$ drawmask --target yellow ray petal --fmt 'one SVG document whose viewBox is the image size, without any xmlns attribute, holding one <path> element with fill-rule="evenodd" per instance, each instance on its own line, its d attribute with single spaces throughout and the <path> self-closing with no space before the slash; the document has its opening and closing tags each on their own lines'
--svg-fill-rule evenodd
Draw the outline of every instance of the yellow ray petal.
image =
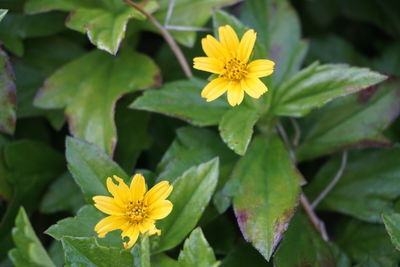
<svg viewBox="0 0 400 267">
<path fill-rule="evenodd" d="M 124 215 L 124 210 L 121 206 L 117 204 L 113 198 L 105 196 L 94 196 L 93 199 L 95 203 L 96 204 L 94 204 L 96 208 L 105 213 L 111 215 Z"/>
<path fill-rule="evenodd" d="M 101 220 L 97 223 L 94 229 L 98 234 L 100 238 L 106 237 L 105 236 L 108 232 L 113 231 L 117 229 L 121 229 L 121 228 L 126 222 L 125 218 L 121 216 L 107 216 Z"/>
<path fill-rule="evenodd" d="M 115 199 L 119 204 L 123 204 L 129 202 L 131 199 L 131 193 L 128 186 L 126 185 L 122 179 L 115 175 L 113 177 L 118 183 L 118 185 L 115 184 L 111 178 L 107 178 L 107 187 L 109 192 L 113 195 Z"/>
<path fill-rule="evenodd" d="M 194 59 L 194 68 L 196 69 L 205 71 L 217 74 L 219 74 L 222 72 L 224 64 L 218 59 L 209 57 L 197 57 L 195 58 Z"/>
<path fill-rule="evenodd" d="M 169 215 L 172 210 L 173 206 L 173 205 L 170 201 L 166 200 L 161 200 L 163 201 L 158 201 L 149 206 L 148 216 L 153 219 L 156 220 L 162 219 Z"/>
<path fill-rule="evenodd" d="M 147 189 L 144 177 L 140 174 L 135 174 L 133 178 L 132 179 L 130 186 L 130 190 L 132 195 L 132 201 L 136 202 L 138 201 L 142 201 L 145 193 Z"/>
<path fill-rule="evenodd" d="M 252 90 L 257 92 L 257 93 L 261 95 L 267 92 L 268 90 L 268 89 L 264 83 L 258 78 L 247 78 L 246 80 L 246 84 L 250 86 L 252 89 Z"/>
<path fill-rule="evenodd" d="M 225 60 L 229 58 L 229 54 L 225 47 L 220 44 L 213 36 L 209 35 L 206 36 L 206 37 L 202 39 L 202 46 L 204 51 L 208 57 L 217 58 L 215 59 Z"/>
<path fill-rule="evenodd" d="M 157 184 L 149 190 L 146 194 L 144 199 L 144 203 L 149 206 L 153 203 L 162 200 L 166 199 L 169 196 L 173 189 L 173 185 L 169 185 L 169 181 L 162 181 Z"/>
<path fill-rule="evenodd" d="M 202 97 L 207 99 L 207 103 L 214 100 L 220 96 L 225 93 L 225 92 L 228 88 L 229 82 L 230 81 L 224 78 L 216 78 L 206 85 L 206 87 L 202 90 L 201 95 Z"/>
<path fill-rule="evenodd" d="M 244 62 L 246 64 L 251 54 L 252 53 L 256 38 L 256 34 L 253 29 L 249 30 L 243 35 L 243 36 L 240 42 L 238 50 L 238 58 Z"/>
<path fill-rule="evenodd" d="M 273 73 L 275 64 L 273 61 L 269 60 L 259 59 L 260 60 L 255 60 L 248 64 L 247 70 L 248 72 L 247 76 L 250 77 L 264 77 L 269 75 Z"/>
<path fill-rule="evenodd" d="M 244 92 L 241 87 L 240 82 L 234 81 L 236 82 L 232 82 L 227 94 L 229 104 L 232 106 L 234 106 L 239 105 L 242 101 L 244 97 Z"/>
<path fill-rule="evenodd" d="M 159 236 L 161 235 L 161 230 L 156 228 L 154 224 L 154 228 L 150 229 L 148 232 L 149 236 L 150 235 L 158 234 L 156 235 Z"/>
<path fill-rule="evenodd" d="M 129 241 L 123 243 L 125 248 L 127 249 L 132 247 L 136 242 L 138 238 L 139 234 L 139 229 L 137 225 L 131 225 L 127 230 L 121 233 L 121 236 L 124 237 L 128 237 L 129 239 Z"/>
<path fill-rule="evenodd" d="M 221 43 L 229 52 L 233 57 L 237 55 L 236 54 L 239 44 L 239 40 L 237 35 L 230 25 L 227 25 L 219 27 L 219 38 L 221 42 Z"/>
<path fill-rule="evenodd" d="M 140 223 L 138 225 L 140 233 L 142 233 L 142 234 L 147 232 L 155 227 L 154 222 L 155 224 L 154 220 L 150 219 L 142 219 L 144 220 Z"/>
</svg>

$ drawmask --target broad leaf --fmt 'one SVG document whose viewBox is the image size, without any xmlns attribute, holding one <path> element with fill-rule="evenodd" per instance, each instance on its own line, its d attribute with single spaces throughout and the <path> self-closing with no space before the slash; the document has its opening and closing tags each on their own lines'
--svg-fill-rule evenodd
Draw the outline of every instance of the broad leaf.
<svg viewBox="0 0 400 267">
<path fill-rule="evenodd" d="M 44 86 L 38 93 L 35 102 L 37 106 L 50 109 L 57 108 L 65 108 L 65 113 L 68 118 L 71 133 L 76 137 L 84 139 L 94 143 L 111 155 L 116 142 L 116 128 L 113 120 L 115 103 L 123 94 L 140 89 L 147 88 L 155 85 L 159 74 L 157 67 L 149 57 L 129 50 L 125 50 L 115 57 L 100 51 L 93 51 L 63 66 L 50 77 L 46 81 Z"/>
<path fill-rule="evenodd" d="M 212 102 L 208 103 L 201 96 L 201 91 L 205 85 L 205 82 L 199 79 L 193 78 L 190 80 L 184 80 L 171 82 L 164 85 L 161 89 L 157 90 L 146 91 L 143 95 L 135 100 L 130 107 L 132 108 L 156 112 L 185 120 L 194 125 L 201 126 L 217 125 L 224 113 L 228 110 L 229 106 L 226 102 L 220 98 Z"/>
<path fill-rule="evenodd" d="M 206 163 L 191 168 L 185 172 L 182 176 L 175 180 L 173 184 L 174 190 L 168 199 L 174 204 L 171 214 L 166 218 L 157 222 L 157 227 L 162 231 L 162 235 L 158 238 L 152 238 L 153 243 L 152 252 L 156 253 L 164 251 L 172 248 L 179 244 L 185 237 L 196 225 L 205 208 L 208 204 L 215 189 L 218 181 L 218 168 L 219 166 L 218 159 L 214 159 Z"/>
<path fill-rule="evenodd" d="M 66 23 L 67 27 L 80 32 L 87 34 L 90 41 L 99 48 L 115 55 L 119 48 L 120 44 L 124 37 L 128 21 L 132 18 L 143 20 L 145 16 L 122 1 L 108 0 L 97 1 L 93 0 L 78 1 L 62 0 L 58 1 L 40 0 L 29 0 L 25 6 L 25 11 L 31 13 L 53 10 L 57 10 L 72 11 Z M 143 6 L 146 10 L 151 12 L 157 6 L 154 1 L 149 1 Z"/>
<path fill-rule="evenodd" d="M 51 184 L 48 190 L 44 196 L 40 206 L 40 211 L 43 213 L 52 213 L 65 211 L 74 213 L 80 209 L 84 204 L 84 200 L 79 188 L 74 181 L 72 176 L 68 173 L 65 173 L 56 180 Z"/>
<path fill-rule="evenodd" d="M 0 132 L 9 134 L 13 134 L 15 128 L 16 118 L 16 90 L 15 79 L 13 71 L 7 55 L 4 51 L 0 49 L 0 99 L 2 100 L 0 104 Z"/>
<path fill-rule="evenodd" d="M 128 176 L 107 154 L 106 154 L 96 146 L 81 140 L 69 137 L 68 136 L 66 143 L 66 155 L 68 167 L 76 182 L 80 187 L 87 202 L 92 203 L 91 197 L 98 195 L 109 195 L 106 185 L 106 179 L 115 175 L 127 180 Z"/>
<path fill-rule="evenodd" d="M 308 160 L 337 150 L 347 146 L 370 146 L 387 145 L 387 141 L 381 137 L 381 132 L 388 127 L 393 120 L 397 117 L 400 111 L 400 83 L 397 79 L 396 81 L 386 82 L 382 84 L 377 88 L 373 88 L 363 91 L 359 94 L 350 96 L 336 100 L 322 109 L 314 112 L 304 120 L 302 130 L 303 139 L 296 152 L 298 160 Z"/>
<path fill-rule="evenodd" d="M 345 225 L 340 227 L 339 235 L 336 240 L 338 245 L 356 262 L 361 266 L 382 267 L 397 267 L 400 260 L 400 253 L 393 247 L 385 230 L 383 225 L 375 224 L 369 224 L 354 220 L 353 220 Z"/>
<path fill-rule="evenodd" d="M 16 247 L 9 252 L 9 256 L 15 267 L 33 266 L 54 267 L 56 266 L 54 264 L 43 247 L 36 235 L 29 221 L 29 219 L 24 209 L 21 207 L 18 214 L 16 218 L 15 225 L 12 232 L 13 239 Z"/>
<path fill-rule="evenodd" d="M 390 236 L 393 244 L 396 248 L 398 250 L 400 250 L 400 214 L 398 213 L 384 213 L 383 215 L 382 213 L 382 218 L 385 224 L 386 229 Z"/>
<path fill-rule="evenodd" d="M 185 241 L 183 248 L 180 253 L 178 259 L 180 266 L 191 267 L 204 266 L 215 267 L 219 265 L 219 262 L 217 261 L 212 248 L 210 246 L 204 236 L 201 228 L 195 228 L 190 235 Z"/>
<path fill-rule="evenodd" d="M 252 243 L 255 248 L 268 260 L 281 239 L 286 229 L 289 222 L 295 211 L 300 193 L 300 184 L 302 177 L 292 164 L 290 157 L 279 137 L 273 134 L 267 138 L 261 137 L 254 139 L 248 151 L 244 157 L 239 160 L 233 172 L 230 185 L 233 189 L 234 198 L 233 199 L 234 211 L 242 233 L 246 240 Z"/>
<path fill-rule="evenodd" d="M 299 72 L 290 79 L 284 82 L 274 97 L 273 111 L 276 115 L 300 117 L 307 115 L 313 109 L 322 106 L 335 98 L 347 95 L 376 84 L 384 80 L 386 76 L 365 68 L 352 67 L 342 64 L 333 64 L 319 65 L 319 63 L 315 63 Z"/>
<path fill-rule="evenodd" d="M 337 211 L 370 222 L 381 222 L 381 212 L 394 212 L 394 200 L 400 196 L 400 147 L 397 146 L 392 148 L 366 149 L 349 153 L 345 170 L 339 181 L 321 202 L 319 208 L 325 210 Z M 328 185 L 336 174 L 339 168 L 341 160 L 338 155 L 327 162 L 320 170 L 313 181 L 306 189 L 310 194 L 310 198 L 315 197 Z"/>
<path fill-rule="evenodd" d="M 309 220 L 303 213 L 299 212 L 294 216 L 284 237 L 274 257 L 274 266 L 279 267 L 306 266 L 320 267 L 331 266 L 351 267 L 348 257 L 341 255 L 342 259 L 336 259 L 334 244 L 325 241 L 322 239 L 320 234 L 309 221 Z"/>
<path fill-rule="evenodd" d="M 107 247 L 99 245 L 95 238 L 81 237 L 80 238 L 74 237 L 69 237 L 67 236 L 62 239 L 62 244 L 64 249 L 66 265 L 69 266 L 80 266 L 107 267 L 111 266 L 120 267 L 131 266 L 133 262 L 133 258 L 129 251 L 124 249 L 119 248 Z"/>
</svg>

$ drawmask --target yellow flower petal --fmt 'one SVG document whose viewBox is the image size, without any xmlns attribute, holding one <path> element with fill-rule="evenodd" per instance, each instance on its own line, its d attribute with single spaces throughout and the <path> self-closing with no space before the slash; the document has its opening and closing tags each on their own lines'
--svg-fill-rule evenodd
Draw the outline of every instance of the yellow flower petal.
<svg viewBox="0 0 400 267">
<path fill-rule="evenodd" d="M 273 61 L 269 60 L 259 59 L 260 60 L 255 60 L 248 64 L 248 65 L 247 69 L 248 73 L 247 77 L 264 77 L 269 75 L 273 73 L 275 64 Z"/>
<path fill-rule="evenodd" d="M 149 206 L 155 202 L 166 199 L 169 196 L 173 189 L 173 185 L 169 185 L 169 181 L 162 181 L 157 184 L 148 191 L 145 196 L 144 201 L 148 206 Z"/>
<path fill-rule="evenodd" d="M 128 242 L 124 242 L 123 244 L 126 249 L 131 248 L 136 242 L 138 238 L 139 234 L 139 228 L 135 225 L 133 225 L 121 234 L 122 237 L 128 237 L 129 239 L 129 241 Z"/>
<path fill-rule="evenodd" d="M 111 178 L 107 178 L 107 187 L 109 192 L 113 195 L 115 199 L 119 204 L 123 204 L 128 202 L 131 201 L 131 193 L 128 186 L 126 185 L 122 179 L 115 175 L 113 177 L 118 183 L 118 185 L 115 184 Z"/>
<path fill-rule="evenodd" d="M 133 202 L 142 201 L 145 193 L 147 189 L 144 177 L 140 174 L 135 174 L 133 178 L 132 179 L 130 186 L 130 190 L 132 195 L 132 200 Z"/>
<path fill-rule="evenodd" d="M 148 216 L 153 219 L 158 220 L 158 219 L 162 219 L 169 215 L 172 210 L 173 206 L 173 205 L 170 201 L 166 200 L 164 200 L 156 202 L 149 206 Z"/>
<path fill-rule="evenodd" d="M 119 205 L 115 202 L 113 198 L 105 196 L 96 196 L 92 198 L 94 199 L 95 204 L 94 204 L 96 208 L 105 213 L 111 215 L 124 215 L 124 209 Z"/>
<path fill-rule="evenodd" d="M 94 229 L 98 234 L 99 238 L 104 238 L 107 233 L 114 230 L 119 229 L 126 223 L 126 219 L 124 217 L 120 216 L 107 216 L 101 220 L 97 223 Z"/>
<path fill-rule="evenodd" d="M 194 68 L 196 69 L 205 71 L 217 74 L 220 74 L 222 71 L 223 67 L 223 63 L 219 59 L 208 57 L 198 57 L 194 58 Z"/>
<path fill-rule="evenodd" d="M 257 99 L 258 98 L 263 94 L 268 91 L 267 87 L 265 86 L 263 82 L 262 82 L 257 78 L 246 78 L 241 80 L 241 86 L 244 91 L 249 95 L 252 97 Z"/>
<path fill-rule="evenodd" d="M 216 78 L 206 85 L 206 87 L 202 90 L 201 95 L 202 97 L 207 99 L 207 103 L 214 100 L 220 96 L 225 93 L 228 88 L 228 85 L 230 81 L 224 78 Z"/>
<path fill-rule="evenodd" d="M 232 82 L 227 94 L 229 104 L 232 106 L 234 106 L 239 105 L 242 101 L 244 97 L 244 92 L 241 86 L 240 82 L 234 81 L 236 82 Z"/>
<path fill-rule="evenodd" d="M 157 236 L 160 236 L 161 234 L 161 230 L 157 229 L 154 224 L 154 228 L 153 228 L 148 231 L 148 235 L 152 235 L 157 234 Z"/>
<path fill-rule="evenodd" d="M 219 27 L 219 38 L 221 42 L 222 45 L 230 52 L 231 56 L 236 56 L 236 52 L 238 48 L 239 44 L 239 40 L 237 35 L 230 25 L 227 25 Z"/>
<path fill-rule="evenodd" d="M 248 30 L 243 36 L 240 42 L 238 50 L 238 58 L 244 62 L 247 63 L 248 60 L 251 54 L 252 53 L 256 38 L 256 32 L 255 34 L 254 30 Z"/>
<path fill-rule="evenodd" d="M 225 47 L 222 46 L 213 36 L 209 35 L 206 36 L 206 37 L 202 39 L 202 46 L 204 51 L 208 57 L 217 58 L 215 59 L 225 60 L 229 58 L 229 54 Z"/>
</svg>

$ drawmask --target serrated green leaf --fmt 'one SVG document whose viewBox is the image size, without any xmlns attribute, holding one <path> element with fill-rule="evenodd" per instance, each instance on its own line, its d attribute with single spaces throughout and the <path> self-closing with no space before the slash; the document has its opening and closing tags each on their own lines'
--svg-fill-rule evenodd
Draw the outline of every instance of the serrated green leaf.
<svg viewBox="0 0 400 267">
<path fill-rule="evenodd" d="M 217 125 L 224 113 L 228 110 L 229 106 L 224 100 L 218 99 L 212 102 L 208 103 L 201 96 L 201 91 L 205 85 L 204 81 L 193 77 L 191 80 L 181 80 L 165 84 L 161 89 L 157 90 L 146 91 L 143 95 L 135 100 L 130 106 L 132 108 L 144 110 L 161 113 L 170 116 L 185 120 L 194 125 L 201 126 Z"/>
<path fill-rule="evenodd" d="M 253 133 L 253 127 L 257 122 L 260 116 L 260 112 L 256 110 L 243 104 L 231 109 L 225 113 L 220 122 L 219 127 L 219 131 L 222 138 L 227 145 L 231 149 L 240 155 L 244 155 L 251 140 Z"/>
<path fill-rule="evenodd" d="M 354 147 L 387 145 L 388 141 L 381 137 L 381 132 L 387 128 L 398 115 L 400 111 L 400 82 L 397 80 L 382 83 L 378 88 L 368 89 L 357 95 L 353 95 L 336 100 L 322 109 L 311 114 L 304 120 L 302 130 L 303 139 L 296 151 L 298 160 L 309 160 L 319 156 L 327 154 L 347 146 L 356 146 Z"/>
<path fill-rule="evenodd" d="M 279 267 L 305 266 L 322 267 L 331 266 L 350 267 L 350 261 L 345 255 L 339 265 L 339 263 L 335 256 L 335 249 L 333 243 L 327 242 L 322 239 L 320 233 L 315 230 L 314 226 L 310 223 L 308 218 L 302 213 L 298 212 L 293 218 L 283 239 L 274 256 L 274 266 Z"/>
<path fill-rule="evenodd" d="M 335 211 L 353 216 L 359 219 L 371 222 L 382 222 L 381 215 L 382 212 L 393 212 L 394 200 L 400 196 L 400 147 L 397 146 L 392 148 L 366 149 L 349 153 L 345 170 L 339 181 L 320 203 L 319 209 Z M 331 181 L 336 174 L 339 168 L 341 159 L 338 155 L 327 162 L 320 170 L 310 184 L 306 189 L 311 199 L 316 197 Z"/>
<path fill-rule="evenodd" d="M 95 238 L 85 237 L 67 237 L 62 238 L 62 243 L 64 250 L 65 256 L 66 266 L 80 266 L 107 267 L 111 266 L 120 267 L 131 266 L 133 263 L 133 258 L 129 251 L 125 249 L 110 247 L 100 246 Z"/>
<path fill-rule="evenodd" d="M 16 247 L 8 253 L 11 260 L 16 267 L 35 266 L 52 267 L 56 267 L 52 261 L 43 247 L 36 235 L 29 221 L 29 219 L 23 207 L 21 207 L 16 218 L 15 222 L 15 226 L 12 231 L 13 239 Z"/>
<path fill-rule="evenodd" d="M 383 215 L 382 213 L 382 218 L 385 225 L 386 229 L 389 234 L 390 237 L 393 244 L 396 248 L 398 250 L 400 250 L 400 214 L 398 213 L 384 213 Z"/>
<path fill-rule="evenodd" d="M 273 111 L 276 115 L 300 117 L 307 115 L 313 109 L 322 106 L 333 99 L 353 93 L 365 88 L 376 84 L 386 79 L 386 76 L 370 70 L 366 68 L 351 67 L 344 64 L 333 64 L 319 65 L 319 63 L 315 63 L 301 71 L 288 80 L 284 82 L 274 96 Z"/>
<path fill-rule="evenodd" d="M 80 187 L 87 202 L 92 204 L 92 197 L 98 195 L 108 195 L 108 191 L 106 185 L 106 178 L 115 175 L 127 180 L 128 176 L 113 160 L 96 146 L 85 141 L 70 137 L 67 137 L 66 146 L 66 156 L 69 169 L 76 182 Z"/>
<path fill-rule="evenodd" d="M 0 9 L 0 22 L 1 22 L 3 18 L 4 18 L 8 11 L 7 9 Z"/>
<path fill-rule="evenodd" d="M 74 181 L 72 176 L 68 173 L 64 173 L 53 182 L 46 193 L 43 197 L 40 207 L 40 211 L 43 213 L 52 213 L 65 211 L 74 213 L 80 209 L 84 204 L 84 200 L 80 192 L 79 188 Z"/>
<path fill-rule="evenodd" d="M 109 0 L 97 1 L 93 0 L 79 1 L 59 0 L 61 1 L 35 0 L 29 0 L 25 6 L 25 11 L 30 13 L 47 11 L 52 10 L 57 10 L 72 11 L 66 23 L 67 27 L 80 32 L 87 34 L 90 41 L 100 49 L 104 50 L 111 54 L 115 55 L 119 48 L 120 44 L 124 37 L 128 21 L 132 18 L 142 20 L 146 17 L 135 9 L 131 7 L 122 1 Z M 147 1 L 143 7 L 146 11 L 150 12 L 156 8 L 157 6 L 155 1 Z"/>
<path fill-rule="evenodd" d="M 13 134 L 15 129 L 16 117 L 16 91 L 15 78 L 11 64 L 7 55 L 4 51 L 0 49 L 0 99 L 2 99 L 0 106 L 0 132 L 9 134 Z"/>
<path fill-rule="evenodd" d="M 232 180 L 229 186 L 234 188 L 233 197 L 233 204 L 236 217 L 242 233 L 246 240 L 252 244 L 268 261 L 283 235 L 289 222 L 295 211 L 300 193 L 300 184 L 302 177 L 292 164 L 290 157 L 283 144 L 277 135 L 272 135 L 267 138 L 261 137 L 254 139 L 249 149 L 244 157 L 239 160 L 232 174 Z"/>
<path fill-rule="evenodd" d="M 207 266 L 214 267 L 219 266 L 219 262 L 217 261 L 212 248 L 211 248 L 203 234 L 201 228 L 195 228 L 191 233 L 189 237 L 185 240 L 183 248 L 180 253 L 178 258 L 178 262 L 181 266 L 188 267 Z"/>
<path fill-rule="evenodd" d="M 353 262 L 359 263 L 359 266 L 378 267 L 397 267 L 400 260 L 400 253 L 393 247 L 385 230 L 383 225 L 375 224 L 368 224 L 356 220 L 352 220 L 346 224 L 341 226 L 340 229 L 339 234 L 336 239 L 337 244 L 353 259 Z"/>
<path fill-rule="evenodd" d="M 70 130 L 75 137 L 81 138 L 94 143 L 111 155 L 116 142 L 116 128 L 113 120 L 115 103 L 119 97 L 126 93 L 153 86 L 156 82 L 159 73 L 157 67 L 149 57 L 129 50 L 124 50 L 116 57 L 97 50 L 89 53 L 63 66 L 50 77 L 45 83 L 44 87 L 39 91 L 35 100 L 35 105 L 40 107 L 49 109 L 56 108 L 65 108 L 65 113 L 69 120 Z"/>
<path fill-rule="evenodd" d="M 174 205 L 172 212 L 167 218 L 157 222 L 157 226 L 162 232 L 161 236 L 152 238 L 152 252 L 156 253 L 164 251 L 172 248 L 179 244 L 185 237 L 196 225 L 205 208 L 208 204 L 216 187 L 218 180 L 218 174 L 219 162 L 217 158 L 205 163 L 191 168 L 173 182 L 174 189 L 170 195 L 169 199 Z"/>
</svg>

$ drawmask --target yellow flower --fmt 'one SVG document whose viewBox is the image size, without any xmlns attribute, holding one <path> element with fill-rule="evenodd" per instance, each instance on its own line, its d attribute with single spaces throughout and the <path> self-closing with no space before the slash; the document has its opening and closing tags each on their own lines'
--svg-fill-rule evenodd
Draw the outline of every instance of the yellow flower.
<svg viewBox="0 0 400 267">
<path fill-rule="evenodd" d="M 118 185 L 113 182 L 112 178 L 107 178 L 107 188 L 113 197 L 103 196 L 97 196 L 93 197 L 96 208 L 110 216 L 103 218 L 94 228 L 100 238 L 103 238 L 108 232 L 120 229 L 122 238 L 128 237 L 130 242 L 124 242 L 124 247 L 129 248 L 133 246 L 138 239 L 139 233 L 151 235 L 155 234 L 160 235 L 161 231 L 155 227 L 155 221 L 166 217 L 172 210 L 173 204 L 166 199 L 170 194 L 173 188 L 167 181 L 163 181 L 157 184 L 147 192 L 147 186 L 144 177 L 140 174 L 136 174 L 133 178 L 129 188 L 122 179 L 114 175 L 113 178 L 117 181 Z"/>
<path fill-rule="evenodd" d="M 269 90 L 259 78 L 272 74 L 275 62 L 263 59 L 255 60 L 249 63 L 249 59 L 252 53 L 256 38 L 256 34 L 253 30 L 249 30 L 245 33 L 240 41 L 231 26 L 227 25 L 219 27 L 219 36 L 220 42 L 216 40 L 213 36 L 209 35 L 202 39 L 202 46 L 207 57 L 198 57 L 194 58 L 194 68 L 216 74 L 219 76 L 210 82 L 202 91 L 201 96 L 209 102 L 214 100 L 223 94 L 227 91 L 227 95 L 228 101 L 231 106 L 239 105 L 242 101 L 244 97 L 244 92 L 254 98 L 258 98 Z"/>
</svg>

